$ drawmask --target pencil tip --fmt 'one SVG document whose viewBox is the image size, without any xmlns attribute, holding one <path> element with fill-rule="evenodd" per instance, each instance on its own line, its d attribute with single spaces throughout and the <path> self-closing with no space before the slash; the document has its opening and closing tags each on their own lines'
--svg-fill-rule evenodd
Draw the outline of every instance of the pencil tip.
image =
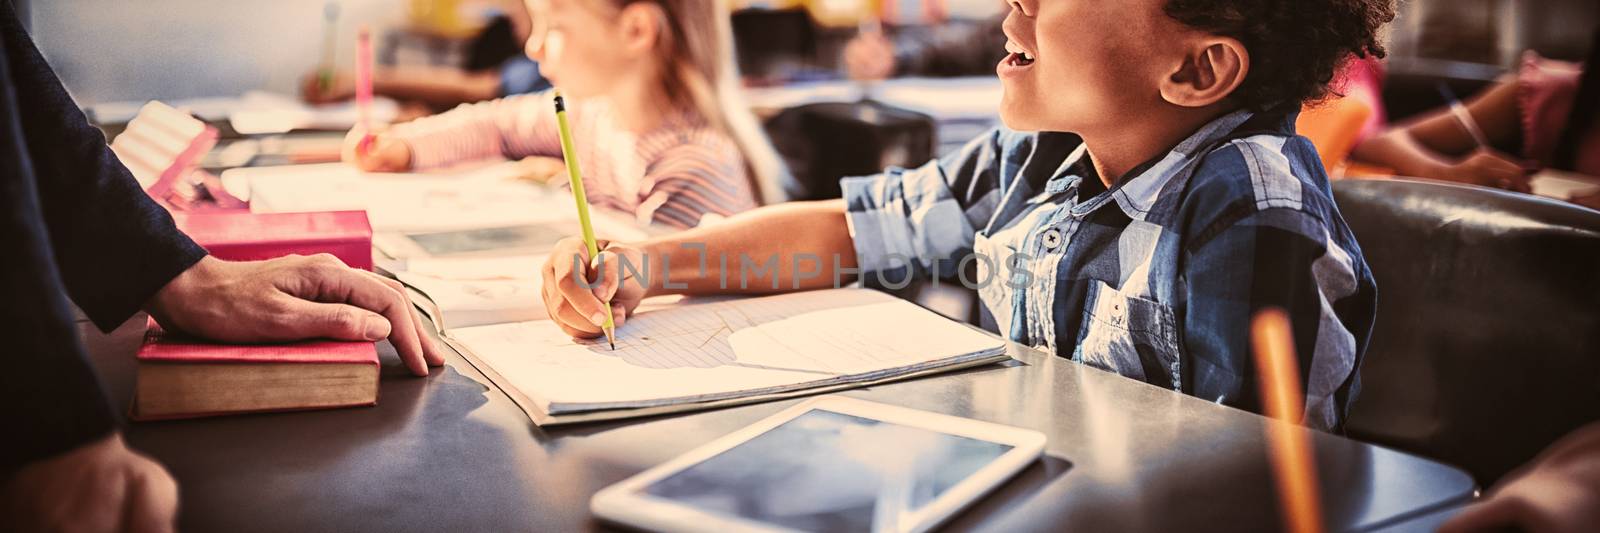
<svg viewBox="0 0 1600 533">
<path fill-rule="evenodd" d="M 614 341 L 610 341 L 609 340 L 610 348 L 613 352 L 615 349 L 615 345 Z"/>
</svg>

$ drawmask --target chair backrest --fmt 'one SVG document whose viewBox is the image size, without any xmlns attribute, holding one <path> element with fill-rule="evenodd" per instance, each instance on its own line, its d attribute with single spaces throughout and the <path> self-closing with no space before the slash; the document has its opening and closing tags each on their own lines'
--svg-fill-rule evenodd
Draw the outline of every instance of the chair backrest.
<svg viewBox="0 0 1600 533">
<path fill-rule="evenodd" d="M 935 157 L 937 142 L 935 120 L 928 115 L 870 100 L 856 102 L 813 103 L 786 109 L 766 122 L 765 129 L 792 174 L 792 181 L 784 186 L 790 200 L 817 200 L 841 197 L 839 180 L 844 177 L 876 174 L 891 166 L 912 167 L 921 165 Z"/>
<path fill-rule="evenodd" d="M 1564 434 L 1600 416 L 1600 212 L 1532 196 L 1418 180 L 1346 180 L 1333 183 L 1336 199 L 1374 273 L 1378 289 L 1378 317 L 1362 370 L 1363 387 L 1352 408 L 1346 425 L 1350 436 L 1424 455 L 1466 468 L 1486 487 Z"/>
</svg>

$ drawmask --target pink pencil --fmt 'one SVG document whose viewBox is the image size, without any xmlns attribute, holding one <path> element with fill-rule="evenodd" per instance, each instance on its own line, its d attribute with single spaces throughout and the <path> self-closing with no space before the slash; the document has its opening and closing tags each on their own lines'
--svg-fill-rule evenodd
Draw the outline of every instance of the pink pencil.
<svg viewBox="0 0 1600 533">
<path fill-rule="evenodd" d="M 374 139 L 371 122 L 371 108 L 373 97 L 372 77 L 373 61 L 373 55 L 369 28 L 364 25 L 359 28 L 357 38 L 356 61 L 355 73 L 356 79 L 356 102 L 358 118 L 358 125 L 363 129 L 363 137 L 357 147 L 357 153 L 364 155 Z"/>
</svg>

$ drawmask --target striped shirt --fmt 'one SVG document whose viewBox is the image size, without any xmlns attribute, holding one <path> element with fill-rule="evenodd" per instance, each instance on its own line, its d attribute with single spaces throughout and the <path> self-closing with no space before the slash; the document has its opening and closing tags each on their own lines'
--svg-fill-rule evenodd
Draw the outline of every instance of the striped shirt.
<svg viewBox="0 0 1600 533">
<path fill-rule="evenodd" d="M 697 226 L 706 215 L 726 216 L 757 206 L 742 154 L 732 138 L 701 121 L 682 117 L 665 119 L 654 130 L 637 136 L 618 125 L 610 105 L 599 99 L 568 102 L 569 121 L 589 201 L 594 205 L 633 214 L 640 222 L 683 228 Z M 396 126 L 392 134 L 411 145 L 413 168 L 424 170 L 472 160 L 540 156 L 558 158 L 562 156 L 553 105 L 552 91 L 462 105 L 451 111 Z"/>
<path fill-rule="evenodd" d="M 1333 202 L 1327 177 L 1311 142 L 1294 134 L 1293 115 L 1258 116 L 1242 111 L 1216 119 L 1163 156 L 1135 168 L 1108 190 L 1096 174 L 1079 137 L 1061 133 L 1026 134 L 998 129 L 971 142 L 963 151 L 913 170 L 892 169 L 883 175 L 845 179 L 843 185 L 852 237 L 865 282 L 892 285 L 915 276 L 954 277 L 977 287 L 988 318 L 1009 338 L 1095 367 L 1220 403 L 1258 412 L 1261 408 L 1250 344 L 1250 321 L 1255 312 L 1272 305 L 1290 313 L 1305 395 L 1305 425 L 1338 431 L 1358 388 L 1358 368 L 1374 322 L 1376 287 L 1355 240 Z"/>
</svg>

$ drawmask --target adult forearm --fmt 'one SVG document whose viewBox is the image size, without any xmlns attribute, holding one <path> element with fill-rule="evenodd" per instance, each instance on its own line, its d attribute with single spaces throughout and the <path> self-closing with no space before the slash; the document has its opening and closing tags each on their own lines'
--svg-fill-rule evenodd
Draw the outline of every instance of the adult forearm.
<svg viewBox="0 0 1600 533">
<path fill-rule="evenodd" d="M 857 262 L 842 200 L 799 202 L 766 207 L 735 216 L 723 222 L 646 242 L 641 245 L 649 265 L 649 294 L 702 294 L 763 293 L 824 288 L 854 281 Z"/>
</svg>

